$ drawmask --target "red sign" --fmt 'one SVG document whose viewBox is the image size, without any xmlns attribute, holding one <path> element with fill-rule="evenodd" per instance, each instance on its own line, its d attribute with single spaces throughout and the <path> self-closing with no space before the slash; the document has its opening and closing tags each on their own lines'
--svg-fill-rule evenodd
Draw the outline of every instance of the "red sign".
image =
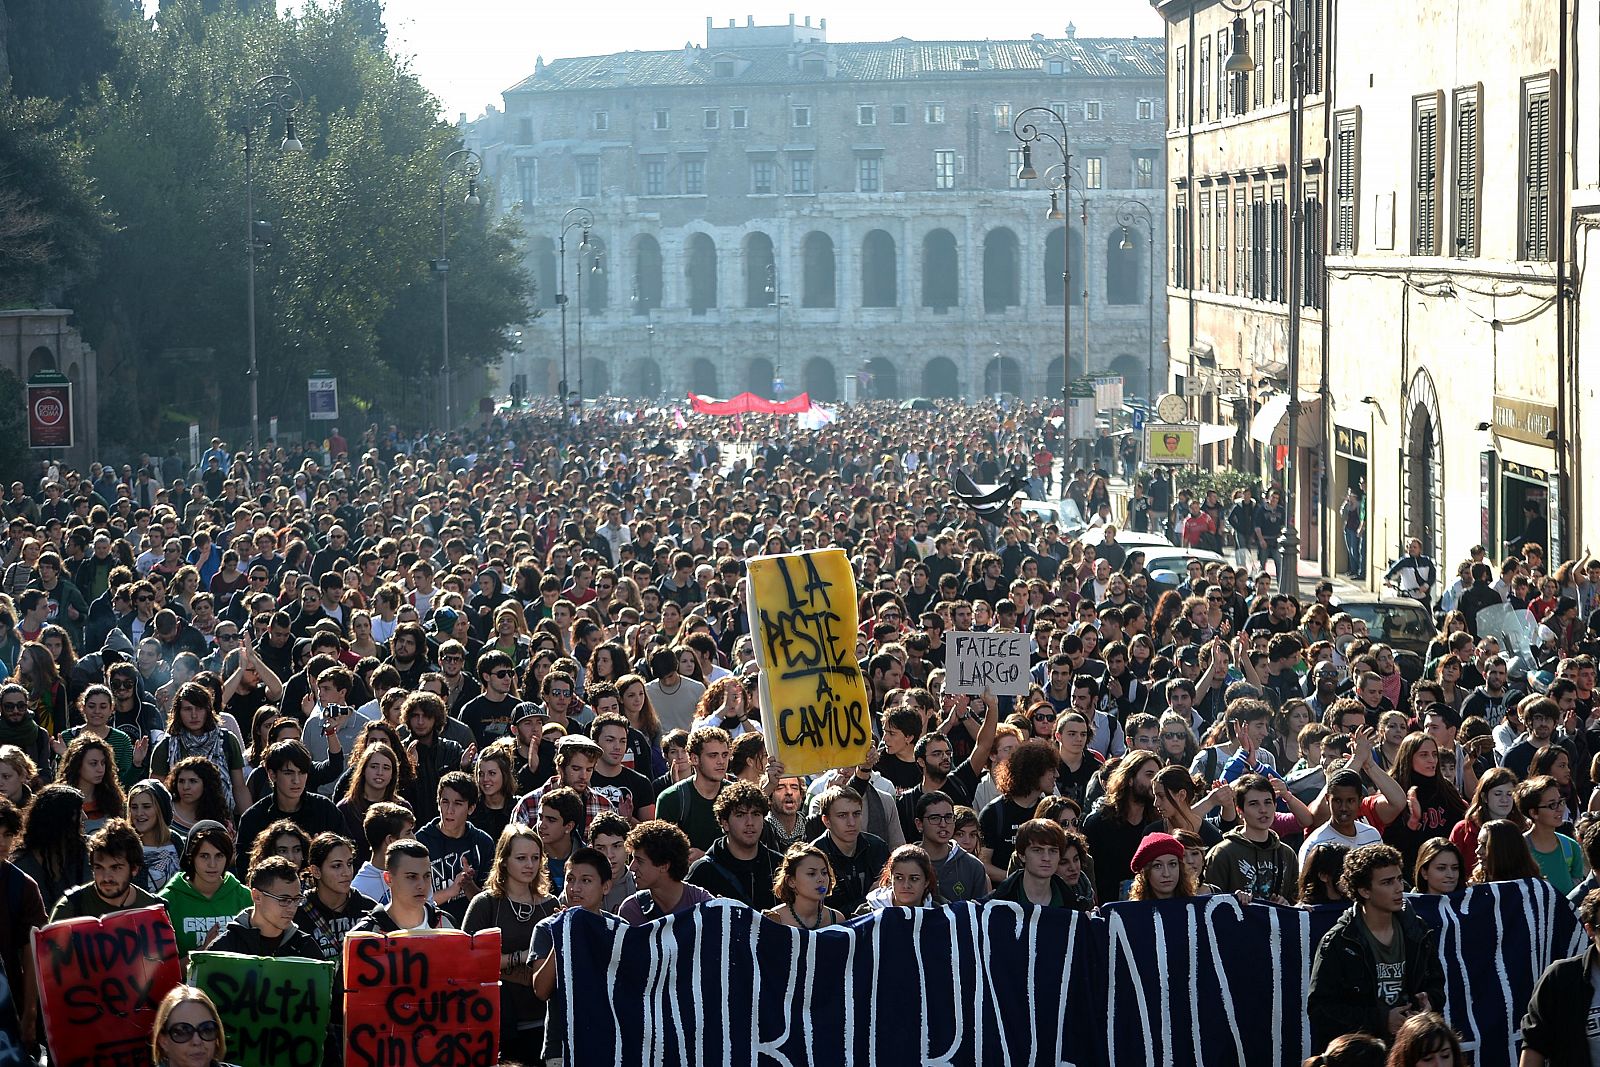
<svg viewBox="0 0 1600 1067">
<path fill-rule="evenodd" d="M 63 382 L 29 383 L 27 387 L 29 446 L 33 448 L 70 448 L 73 444 L 71 382 Z"/>
<path fill-rule="evenodd" d="M 346 1027 L 346 1067 L 493 1067 L 498 1061 L 501 941 L 499 929 L 490 928 L 474 935 L 457 931 L 409 932 L 394 935 L 357 933 L 346 937 L 343 968 Z"/>
<path fill-rule="evenodd" d="M 159 1003 L 181 979 L 176 935 L 163 905 L 118 912 L 103 918 L 78 918 L 48 925 L 33 932 L 34 965 L 39 978 L 46 1038 L 53 1063 L 66 1067 L 117 1067 L 149 1063 L 152 1032 Z"/>
</svg>

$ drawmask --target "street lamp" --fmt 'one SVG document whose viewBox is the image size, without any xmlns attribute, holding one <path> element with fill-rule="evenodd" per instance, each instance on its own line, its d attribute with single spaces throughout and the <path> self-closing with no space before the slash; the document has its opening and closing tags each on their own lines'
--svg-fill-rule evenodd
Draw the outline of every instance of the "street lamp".
<svg viewBox="0 0 1600 1067">
<path fill-rule="evenodd" d="M 635 315 L 643 314 L 647 319 L 644 328 L 647 339 L 647 353 L 649 365 L 652 369 L 656 366 L 653 352 L 653 341 L 655 330 L 655 325 L 650 317 L 651 309 L 642 299 L 637 282 L 632 287 L 630 301 Z M 660 392 L 659 387 L 651 397 L 652 400 L 657 399 Z"/>
<path fill-rule="evenodd" d="M 1301 316 L 1300 301 L 1301 242 L 1303 237 L 1303 195 L 1300 188 L 1303 168 L 1303 132 L 1305 101 L 1305 64 L 1309 43 L 1298 23 L 1298 4 L 1288 0 L 1218 0 L 1224 8 L 1236 14 L 1231 27 L 1231 50 L 1224 69 L 1232 75 L 1252 71 L 1255 66 L 1250 51 L 1249 29 L 1243 14 L 1260 3 L 1285 20 L 1289 62 L 1290 220 L 1287 237 L 1288 277 L 1287 372 L 1289 403 L 1287 409 L 1287 455 L 1284 474 L 1285 520 L 1279 543 L 1279 587 L 1284 594 L 1298 598 L 1299 535 L 1296 525 L 1300 398 L 1299 393 Z"/>
<path fill-rule="evenodd" d="M 1064 196 L 1066 177 L 1071 161 L 1068 130 L 1065 117 L 1059 112 L 1048 107 L 1036 106 L 1022 110 L 1013 121 L 1013 134 L 1022 144 L 1023 159 L 1016 176 L 1019 182 L 1038 180 L 1039 174 L 1032 162 L 1033 144 L 1044 142 L 1059 151 Z M 1063 267 L 1062 282 L 1063 327 L 1062 442 L 1066 440 L 1070 402 L 1071 363 L 1070 356 L 1070 241 L 1069 221 L 1052 191 L 1048 219 L 1062 222 Z M 1061 480 L 1061 499 L 1066 499 L 1067 480 L 1064 476 Z M 1049 128 L 1052 124 L 1059 128 L 1059 134 Z M 1046 128 L 1041 129 L 1039 123 L 1044 123 Z"/>
<path fill-rule="evenodd" d="M 773 380 L 774 400 L 780 399 L 782 387 L 782 348 L 781 315 L 782 298 L 778 288 L 778 282 L 775 262 L 768 264 L 766 270 L 766 286 L 765 291 L 775 316 L 775 351 Z"/>
<path fill-rule="evenodd" d="M 589 230 L 593 224 L 592 214 L 585 208 L 578 207 L 570 209 L 562 216 L 559 235 L 559 266 L 558 275 L 561 291 L 557 293 L 556 300 L 561 312 L 561 347 L 562 371 L 559 386 L 560 400 L 564 417 L 569 405 L 569 378 L 568 371 L 566 315 L 568 296 L 565 290 L 565 246 L 568 233 L 574 228 L 581 229 L 583 246 L 587 247 Z"/>
<path fill-rule="evenodd" d="M 1153 249 L 1153 215 L 1148 205 L 1136 200 L 1127 200 L 1118 207 L 1116 219 L 1123 232 L 1119 249 L 1131 252 L 1135 247 L 1131 240 L 1130 228 L 1142 220 L 1146 232 L 1148 268 L 1147 303 L 1147 339 L 1148 345 L 1145 399 L 1147 408 L 1154 403 L 1154 344 L 1153 317 L 1155 276 Z"/>
<path fill-rule="evenodd" d="M 589 257 L 590 264 L 588 273 L 592 276 L 604 275 L 604 270 L 600 261 L 603 257 L 603 252 L 594 249 L 589 240 L 589 233 L 585 230 L 578 251 L 576 267 L 578 295 L 577 304 L 577 327 L 578 387 L 574 410 L 578 423 L 582 422 L 582 406 L 584 394 L 583 335 L 583 308 L 584 292 L 587 287 L 584 268 L 585 256 Z"/>
<path fill-rule="evenodd" d="M 259 385 L 255 312 L 255 249 L 258 225 L 265 231 L 265 224 L 254 219 L 253 184 L 254 140 L 257 127 L 263 117 L 270 121 L 281 113 L 285 124 L 285 135 L 279 147 L 280 154 L 300 154 L 305 150 L 297 135 L 295 117 L 303 98 L 298 85 L 286 73 L 263 76 L 254 83 L 243 125 L 246 198 L 247 300 L 248 370 L 252 458 L 258 454 L 260 446 L 258 394 Z"/>
<path fill-rule="evenodd" d="M 477 179 L 481 171 L 482 159 L 470 149 L 462 148 L 449 153 L 442 162 L 438 193 L 440 236 L 440 254 L 433 267 L 441 282 L 441 327 L 444 427 L 447 434 L 453 425 L 452 388 L 450 361 L 448 304 L 448 285 L 450 266 L 448 257 L 447 184 L 453 174 L 460 173 L 467 178 L 467 191 L 462 203 L 470 207 L 479 207 L 481 202 L 477 192 Z"/>
</svg>

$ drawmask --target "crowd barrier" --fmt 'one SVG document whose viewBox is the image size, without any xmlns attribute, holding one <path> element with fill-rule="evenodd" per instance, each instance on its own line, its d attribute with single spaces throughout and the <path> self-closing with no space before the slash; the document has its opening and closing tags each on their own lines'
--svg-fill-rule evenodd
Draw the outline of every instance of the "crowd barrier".
<svg viewBox="0 0 1600 1067">
<path fill-rule="evenodd" d="M 631 929 L 613 918 L 570 912 L 557 929 L 567 1013 L 571 1063 L 633 1065 L 901 1065 L 1054 1064 L 1074 1067 L 1296 1065 L 1308 1054 L 1310 1037 L 1305 1005 L 1316 944 L 1340 912 L 1336 905 L 1307 910 L 1238 902 L 1224 895 L 1178 901 L 1110 904 L 1097 916 L 1002 903 L 886 911 L 814 933 L 780 925 L 735 902 L 717 901 L 654 924 Z M 1584 936 L 1568 903 L 1545 882 L 1532 880 L 1471 887 L 1449 897 L 1410 897 L 1419 917 L 1436 929 L 1448 985 L 1444 1011 L 1482 1067 L 1510 1067 L 1517 1061 L 1520 1018 L 1539 974 L 1552 960 L 1579 952 Z"/>
</svg>

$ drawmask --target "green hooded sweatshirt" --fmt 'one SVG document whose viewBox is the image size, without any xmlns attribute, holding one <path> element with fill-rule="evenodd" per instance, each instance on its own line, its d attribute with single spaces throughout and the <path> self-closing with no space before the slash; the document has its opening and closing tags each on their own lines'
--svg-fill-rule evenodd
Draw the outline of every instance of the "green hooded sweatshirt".
<svg viewBox="0 0 1600 1067">
<path fill-rule="evenodd" d="M 176 934 L 180 955 L 184 957 L 201 948 L 214 930 L 220 930 L 239 912 L 252 906 L 251 892 L 230 872 L 225 874 L 219 889 L 210 899 L 202 895 L 191 883 L 186 875 L 176 876 L 164 887 L 159 896 L 165 903 Z"/>
</svg>

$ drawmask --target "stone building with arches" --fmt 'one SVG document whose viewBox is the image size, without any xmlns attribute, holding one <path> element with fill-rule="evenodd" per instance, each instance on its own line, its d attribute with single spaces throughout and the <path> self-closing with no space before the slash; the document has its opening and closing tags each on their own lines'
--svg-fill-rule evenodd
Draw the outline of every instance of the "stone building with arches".
<svg viewBox="0 0 1600 1067">
<path fill-rule="evenodd" d="M 501 209 L 520 216 L 541 317 L 505 370 L 526 376 L 530 395 L 558 395 L 562 373 L 559 294 L 567 294 L 567 390 L 644 397 L 808 392 L 821 402 L 841 400 L 852 375 L 869 398 L 1061 395 L 1064 299 L 1071 300 L 1073 372 L 1124 373 L 1130 395 L 1165 387 L 1164 49 L 1158 40 L 1055 38 L 1001 41 L 829 43 L 825 23 L 707 25 L 706 44 L 545 62 L 464 133 L 483 158 Z M 1064 223 L 1050 220 L 1047 182 L 1020 183 L 1013 117 L 1033 105 L 1055 108 L 1067 119 L 1075 175 Z M 579 231 L 568 232 L 563 275 L 559 220 L 574 206 L 592 213 L 589 249 L 578 255 Z M 1157 232 L 1118 224 L 1118 209 L 1130 200 L 1143 207 Z M 576 323 L 582 281 L 581 361 Z M 1070 262 L 1071 284 L 1063 294 L 1062 263 Z"/>
<path fill-rule="evenodd" d="M 12 373 L 24 384 L 32 377 L 43 372 L 55 372 L 65 376 L 72 386 L 73 448 L 59 451 L 51 450 L 49 456 L 84 470 L 97 455 L 98 369 L 97 354 L 82 338 L 72 321 L 73 310 L 53 308 L 0 310 L 0 367 Z"/>
</svg>

